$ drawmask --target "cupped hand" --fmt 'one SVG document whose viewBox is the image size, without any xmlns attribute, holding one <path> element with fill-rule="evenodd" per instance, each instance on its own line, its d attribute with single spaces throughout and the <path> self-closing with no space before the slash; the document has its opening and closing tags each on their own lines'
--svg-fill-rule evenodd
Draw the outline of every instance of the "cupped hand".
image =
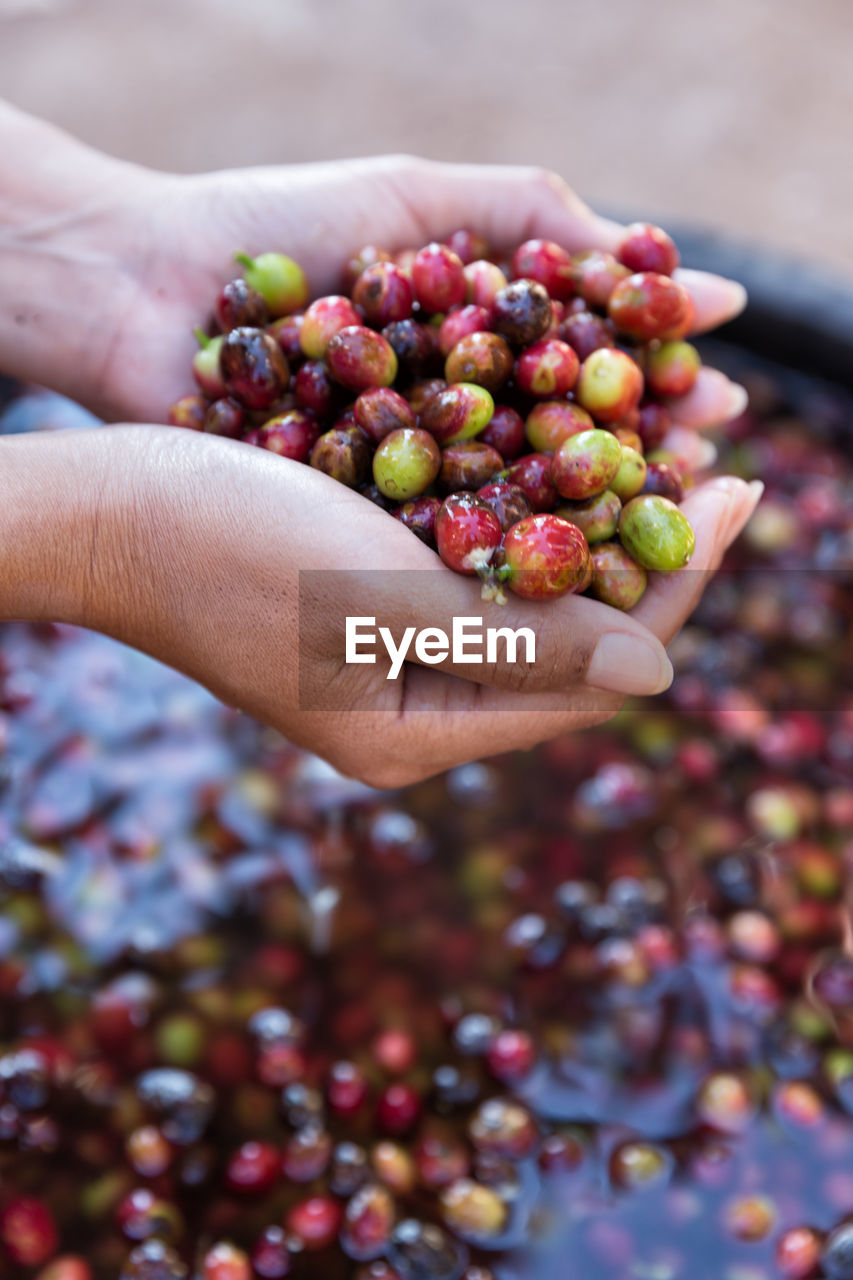
<svg viewBox="0 0 853 1280">
<path fill-rule="evenodd" d="M 617 710 L 625 693 L 652 693 L 667 687 L 672 673 L 663 645 L 681 628 L 728 546 L 750 516 L 760 493 L 735 478 L 713 480 L 691 492 L 684 506 L 698 537 L 691 568 L 658 577 L 631 616 L 587 598 L 569 597 L 540 604 L 510 598 L 505 606 L 481 600 L 479 583 L 447 570 L 427 547 L 387 514 L 318 471 L 233 442 L 167 428 L 127 426 L 77 434 L 75 465 L 99 478 L 93 533 L 87 556 L 87 600 L 78 620 L 145 650 L 203 683 L 217 695 L 326 758 L 343 771 L 380 786 L 399 786 L 469 759 L 534 744 L 557 734 L 605 721 Z M 375 665 L 349 665 L 345 659 L 345 618 L 371 617 L 399 640 L 405 627 L 451 629 L 453 617 L 482 617 L 486 626 L 535 629 L 536 662 L 433 666 L 406 661 L 399 679 L 387 679 L 390 663 L 379 648 Z"/>
</svg>

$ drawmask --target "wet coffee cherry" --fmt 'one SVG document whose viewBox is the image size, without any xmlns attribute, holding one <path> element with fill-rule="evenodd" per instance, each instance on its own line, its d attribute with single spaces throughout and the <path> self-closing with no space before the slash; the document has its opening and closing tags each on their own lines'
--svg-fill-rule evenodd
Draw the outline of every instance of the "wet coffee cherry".
<svg viewBox="0 0 853 1280">
<path fill-rule="evenodd" d="M 370 1153 L 370 1161 L 376 1178 L 396 1196 L 408 1196 L 413 1192 L 416 1182 L 416 1171 L 414 1161 L 409 1149 L 399 1143 L 384 1139 L 373 1146 Z"/>
<path fill-rule="evenodd" d="M 566 343 L 554 338 L 548 338 L 528 346 L 519 356 L 515 363 L 515 382 L 519 389 L 525 393 L 540 398 L 559 397 L 567 395 L 574 387 L 578 377 L 580 362 L 573 348 Z"/>
<path fill-rule="evenodd" d="M 203 428 L 208 433 L 232 439 L 238 439 L 243 435 L 245 424 L 245 413 L 243 407 L 235 400 L 230 397 L 225 397 L 213 402 L 207 410 L 204 421 Z"/>
<path fill-rule="evenodd" d="M 445 499 L 436 517 L 435 532 L 437 550 L 444 563 L 457 572 L 473 575 L 487 567 L 501 541 L 502 531 L 497 515 L 487 504 L 471 493 L 455 493 Z"/>
<path fill-rule="evenodd" d="M 565 439 L 582 431 L 592 429 L 595 425 L 590 415 L 577 404 L 559 400 L 547 400 L 533 406 L 525 421 L 524 428 L 528 443 L 537 452 L 552 453 L 556 451 Z"/>
<path fill-rule="evenodd" d="M 532 453 L 523 456 L 510 464 L 501 476 L 522 489 L 535 512 L 552 512 L 559 500 L 559 495 L 551 480 L 552 458 L 550 454 L 542 453 Z"/>
<path fill-rule="evenodd" d="M 321 420 L 333 413 L 339 390 L 331 379 L 325 362 L 318 360 L 307 360 L 299 368 L 293 380 L 293 389 L 298 406 Z"/>
<path fill-rule="evenodd" d="M 643 391 L 643 376 L 637 365 L 626 353 L 614 348 L 603 348 L 593 352 L 586 358 L 581 366 L 576 393 L 579 403 L 595 418 L 605 423 L 619 422 L 638 405 Z"/>
<path fill-rule="evenodd" d="M 332 1140 L 330 1135 L 316 1125 L 312 1125 L 300 1129 L 287 1140 L 282 1153 L 281 1168 L 286 1179 L 297 1184 L 313 1182 L 324 1174 L 330 1161 L 332 1150 Z"/>
<path fill-rule="evenodd" d="M 701 359 L 695 347 L 684 341 L 666 341 L 649 351 L 644 364 L 645 386 L 652 394 L 665 397 L 677 397 L 685 394 L 694 386 L 701 364 Z"/>
<path fill-rule="evenodd" d="M 495 449 L 479 440 L 468 440 L 447 446 L 441 453 L 441 467 L 438 479 L 438 488 L 445 493 L 461 490 L 478 490 L 503 468 L 504 461 Z"/>
<path fill-rule="evenodd" d="M 44 1109 L 52 1094 L 50 1064 L 44 1055 L 36 1049 L 20 1049 L 4 1054 L 0 1059 L 0 1096 L 7 1100 L 18 1110 L 24 1112 Z"/>
<path fill-rule="evenodd" d="M 725 1228 L 735 1239 L 752 1242 L 761 1240 L 768 1236 L 775 1226 L 776 1214 L 773 1204 L 766 1196 L 742 1196 L 732 1200 L 725 1208 L 723 1218 Z"/>
<path fill-rule="evenodd" d="M 345 1141 L 337 1144 L 333 1149 L 328 1176 L 329 1188 L 334 1194 L 346 1198 L 354 1194 L 370 1177 L 367 1153 L 364 1148 L 352 1142 Z"/>
<path fill-rule="evenodd" d="M 378 328 L 411 317 L 414 298 L 414 291 L 409 276 L 393 263 L 379 262 L 366 267 L 359 276 L 352 289 L 352 299 L 354 304 L 359 307 L 368 323 Z"/>
<path fill-rule="evenodd" d="M 83 1258 L 76 1255 L 66 1254 L 56 1258 L 39 1271 L 36 1280 L 92 1280 L 92 1270 L 88 1263 Z"/>
<path fill-rule="evenodd" d="M 623 443 L 621 460 L 618 470 L 610 483 L 610 488 L 617 496 L 623 504 L 629 501 L 643 490 L 647 473 L 647 464 L 641 452 Z"/>
<path fill-rule="evenodd" d="M 613 347 L 615 340 L 615 329 L 609 321 L 591 312 L 584 310 L 569 313 L 559 326 L 559 335 L 562 340 L 572 347 L 581 362 L 585 360 L 596 350 Z"/>
<path fill-rule="evenodd" d="M 684 287 L 667 276 L 652 272 L 643 272 L 631 275 L 617 283 L 608 301 L 608 315 L 619 331 L 641 341 L 662 338 L 684 321 L 688 312 L 689 295 Z"/>
<path fill-rule="evenodd" d="M 380 1131 L 396 1136 L 407 1133 L 414 1127 L 421 1115 L 422 1103 L 418 1094 L 408 1083 L 396 1082 L 389 1085 L 378 1098 L 376 1112 L 376 1121 Z"/>
<path fill-rule="evenodd" d="M 493 1039 L 486 1052 L 486 1063 L 490 1072 L 499 1080 L 507 1084 L 523 1079 L 530 1073 L 536 1061 L 536 1049 L 530 1034 L 525 1031 L 508 1028 L 499 1032 Z"/>
<path fill-rule="evenodd" d="M 501 578 L 515 594 L 527 599 L 540 600 L 584 590 L 589 583 L 590 551 L 582 533 L 576 526 L 554 515 L 544 513 L 526 517 L 510 528 L 504 538 Z"/>
<path fill-rule="evenodd" d="M 221 1242 L 214 1245 L 205 1255 L 202 1265 L 202 1280 L 252 1280 L 252 1269 L 249 1257 L 244 1251 L 227 1242 Z"/>
<path fill-rule="evenodd" d="M 491 314 L 496 294 L 507 285 L 508 281 L 503 271 L 493 262 L 483 259 L 477 259 L 465 265 L 464 274 L 466 282 L 466 297 L 468 303 L 483 307 Z"/>
<path fill-rule="evenodd" d="M 266 302 L 262 295 L 245 280 L 241 278 L 232 281 L 223 288 L 216 302 L 215 315 L 221 329 L 226 333 L 234 328 L 246 326 L 253 327 L 263 327 L 268 321 L 268 310 Z"/>
<path fill-rule="evenodd" d="M 426 431 L 419 428 L 404 428 L 390 432 L 377 447 L 372 463 L 374 480 L 381 492 L 390 498 L 403 502 L 419 497 L 433 482 L 443 464 L 442 455 L 434 438 Z"/>
<path fill-rule="evenodd" d="M 249 1196 L 256 1196 L 265 1192 L 280 1179 L 280 1158 L 277 1149 L 269 1143 L 263 1142 L 251 1141 L 244 1144 L 230 1156 L 226 1167 L 225 1178 L 229 1189 L 238 1194 Z"/>
<path fill-rule="evenodd" d="M 477 489 L 477 497 L 489 505 L 497 516 L 504 532 L 523 518 L 533 514 L 532 508 L 524 492 L 519 486 L 504 480 L 495 480 Z"/>
<path fill-rule="evenodd" d="M 579 528 L 590 545 L 615 538 L 622 504 L 612 489 L 606 489 L 602 492 L 582 502 L 563 503 L 557 507 L 555 514 L 574 524 Z"/>
<path fill-rule="evenodd" d="M 370 244 L 364 246 L 349 258 L 344 265 L 342 272 L 342 286 L 345 292 L 351 293 L 359 276 L 367 267 L 379 262 L 392 262 L 392 257 L 388 252 L 380 247 Z"/>
<path fill-rule="evenodd" d="M 394 510 L 392 515 L 429 546 L 435 546 L 435 524 L 437 515 L 442 505 L 440 499 L 433 497 L 421 497 L 409 502 L 404 503 Z"/>
<path fill-rule="evenodd" d="M 436 1224 L 421 1222 L 414 1219 L 404 1219 L 394 1228 L 387 1252 L 388 1259 L 401 1280 L 461 1280 L 469 1259 L 467 1248 Z"/>
<path fill-rule="evenodd" d="M 275 320 L 267 326 L 267 331 L 277 342 L 291 367 L 296 366 L 303 357 L 303 353 L 301 345 L 301 330 L 304 317 L 303 311 Z"/>
<path fill-rule="evenodd" d="M 476 260 L 488 258 L 491 254 L 490 244 L 482 234 L 469 228 L 461 228 L 448 235 L 444 242 L 460 259 L 466 265 Z"/>
<path fill-rule="evenodd" d="M 624 1143 L 614 1149 L 609 1162 L 610 1177 L 616 1186 L 626 1190 L 641 1191 L 660 1187 L 670 1180 L 674 1167 L 674 1161 L 670 1152 L 659 1144 L 636 1140 Z"/>
<path fill-rule="evenodd" d="M 485 388 L 467 383 L 458 383 L 447 387 L 430 398 L 419 415 L 420 425 L 433 436 L 441 447 L 460 441 L 470 439 L 480 434 L 488 424 L 492 416 L 494 405 L 491 395 Z"/>
<path fill-rule="evenodd" d="M 386 1188 L 375 1184 L 367 1184 L 358 1191 L 347 1204 L 340 1236 L 341 1245 L 348 1257 L 358 1261 L 365 1261 L 379 1257 L 386 1249 L 394 1223 L 395 1215 L 394 1199 Z"/>
<path fill-rule="evenodd" d="M 292 410 L 269 419 L 257 432 L 255 443 L 260 447 L 268 451 L 297 462 L 307 462 L 313 447 L 319 437 L 319 431 L 316 421 L 308 415 L 298 410 Z"/>
<path fill-rule="evenodd" d="M 445 362 L 445 377 L 449 383 L 475 384 L 484 388 L 493 395 L 498 393 L 513 373 L 513 355 L 505 339 L 494 333 L 478 331 L 461 338 L 450 351 Z"/>
<path fill-rule="evenodd" d="M 261 1280 L 282 1280 L 290 1275 L 293 1267 L 293 1256 L 288 1246 L 287 1238 L 282 1227 L 275 1225 L 265 1228 L 254 1245 L 251 1256 L 252 1267 Z"/>
<path fill-rule="evenodd" d="M 440 1194 L 441 1211 L 446 1224 L 456 1235 L 470 1243 L 487 1242 L 502 1233 L 508 1217 L 507 1206 L 495 1191 L 469 1178 L 460 1178 L 443 1189 Z"/>
<path fill-rule="evenodd" d="M 267 409 L 274 403 L 286 388 L 289 377 L 288 363 L 275 340 L 265 330 L 244 327 L 233 330 L 224 337 L 219 362 L 223 381 L 229 395 L 249 409 Z"/>
<path fill-rule="evenodd" d="M 553 241 L 538 239 L 532 239 L 519 244 L 512 257 L 512 273 L 515 278 L 527 278 L 538 282 L 545 288 L 552 299 L 564 300 L 574 295 L 574 271 L 571 257 L 567 251 Z"/>
<path fill-rule="evenodd" d="M 664 498 L 653 495 L 640 495 L 624 505 L 619 522 L 619 536 L 626 550 L 637 563 L 650 570 L 669 571 L 681 568 L 689 562 L 695 546 L 695 535 L 687 518 L 675 504 Z"/>
<path fill-rule="evenodd" d="M 495 448 L 505 461 L 513 461 L 525 448 L 525 422 L 514 409 L 504 405 L 496 404 L 490 421 L 478 438 Z"/>
<path fill-rule="evenodd" d="M 684 494 L 684 487 L 682 477 L 676 468 L 665 463 L 658 463 L 652 462 L 647 464 L 645 478 L 641 492 L 657 495 L 668 499 L 678 505 L 682 501 Z"/>
<path fill-rule="evenodd" d="M 708 1077 L 701 1087 L 696 1104 L 698 1117 L 705 1124 L 721 1133 L 736 1134 L 744 1132 L 752 1122 L 756 1109 L 755 1101 L 749 1088 L 741 1077 L 732 1073 L 718 1072 Z"/>
<path fill-rule="evenodd" d="M 319 360 L 323 358 L 331 338 L 343 328 L 362 325 L 362 318 L 348 297 L 337 295 L 329 295 L 318 299 L 311 303 L 305 312 L 300 330 L 300 344 L 304 356 L 310 359 Z"/>
<path fill-rule="evenodd" d="M 392 347 L 382 335 L 360 325 L 352 325 L 341 329 L 331 338 L 326 349 L 326 363 L 333 378 L 350 391 L 359 393 L 371 387 L 389 386 L 395 379 L 397 372 L 397 358 Z"/>
<path fill-rule="evenodd" d="M 467 290 L 463 264 L 459 257 L 446 245 L 433 242 L 416 253 L 411 265 L 411 277 L 416 299 L 424 311 L 430 313 L 446 313 L 453 307 L 465 303 Z"/>
<path fill-rule="evenodd" d="M 136 1094 L 142 1106 L 148 1110 L 166 1138 L 177 1145 L 189 1145 L 199 1140 L 207 1127 L 215 1106 L 215 1095 L 211 1086 L 189 1072 L 173 1068 L 154 1068 L 141 1075 L 136 1082 Z"/>
<path fill-rule="evenodd" d="M 45 1262 L 55 1254 L 59 1240 L 56 1224 L 49 1208 L 42 1200 L 32 1196 L 17 1196 L 7 1201 L 0 1212 L 0 1245 L 4 1246 L 6 1254 L 13 1264 L 24 1267 L 35 1267 Z"/>
<path fill-rule="evenodd" d="M 253 259 L 244 254 L 237 254 L 234 259 L 244 267 L 244 276 L 248 285 L 263 297 L 271 317 L 276 318 L 301 310 L 308 302 L 309 292 L 307 279 L 303 270 L 294 260 L 283 254 L 267 252 Z"/>
<path fill-rule="evenodd" d="M 533 280 L 517 279 L 496 293 L 493 304 L 492 327 L 513 347 L 527 347 L 544 337 L 552 322 L 551 303 L 547 292 L 542 285 Z"/>
<path fill-rule="evenodd" d="M 310 454 L 310 465 L 351 488 L 357 488 L 364 483 L 370 469 L 370 450 L 366 439 L 357 426 L 343 429 L 332 429 L 319 437 Z"/>
<path fill-rule="evenodd" d="M 821 958 L 812 977 L 812 988 L 818 999 L 830 1009 L 840 1011 L 853 1009 L 853 958 L 843 953 L 825 953 Z"/>
<path fill-rule="evenodd" d="M 629 269 L 619 262 L 614 255 L 605 251 L 591 250 L 573 257 L 574 282 L 577 294 L 591 308 L 604 310 L 617 283 L 630 275 Z"/>
<path fill-rule="evenodd" d="M 169 425 L 194 430 L 203 430 L 205 418 L 208 408 L 208 402 L 202 395 L 190 394 L 180 398 L 169 408 L 167 421 Z"/>
<path fill-rule="evenodd" d="M 528 1154 L 534 1147 L 537 1137 L 536 1123 L 528 1109 L 520 1103 L 508 1098 L 495 1097 L 488 1100 L 478 1107 L 469 1124 L 469 1135 L 475 1147 L 479 1150 L 515 1158 L 520 1158 Z"/>
<path fill-rule="evenodd" d="M 489 327 L 490 315 L 486 309 L 472 304 L 451 311 L 445 318 L 438 329 L 438 348 L 442 356 L 447 358 L 455 347 L 465 338 L 487 331 Z M 446 374 L 448 381 L 473 379 L 463 379 Z"/>
<path fill-rule="evenodd" d="M 306 1251 L 311 1252 L 326 1249 L 334 1240 L 340 1228 L 342 1217 L 342 1207 L 338 1201 L 327 1195 L 317 1195 L 298 1202 L 286 1214 L 286 1227 Z"/>
<path fill-rule="evenodd" d="M 555 453 L 551 469 L 551 480 L 561 496 L 577 501 L 583 501 L 602 493 L 615 482 L 623 457 L 623 450 L 617 439 L 607 430 L 593 429 L 577 433 L 564 440 Z"/>
<path fill-rule="evenodd" d="M 629 225 L 617 250 L 617 256 L 620 262 L 632 272 L 654 272 L 665 275 L 671 275 L 679 265 L 680 257 L 677 247 L 669 235 L 659 227 L 645 222 L 636 222 Z"/>
<path fill-rule="evenodd" d="M 392 431 L 403 428 L 413 428 L 417 425 L 415 415 L 407 401 L 397 392 L 389 388 L 384 387 L 370 389 L 361 393 L 357 398 L 354 405 L 354 414 L 357 424 L 372 443 L 377 446 Z"/>
<path fill-rule="evenodd" d="M 810 1280 L 817 1272 L 820 1261 L 822 1238 L 816 1231 L 809 1227 L 796 1227 L 789 1230 L 779 1239 L 775 1253 L 775 1262 L 781 1276 L 786 1280 Z"/>
<path fill-rule="evenodd" d="M 437 336 L 434 329 L 430 326 L 411 319 L 391 323 L 382 329 L 382 334 L 396 354 L 401 373 L 410 378 L 423 376 L 438 355 Z"/>
<path fill-rule="evenodd" d="M 220 364 L 220 360 L 224 339 L 222 335 L 211 338 L 199 329 L 195 329 L 195 335 L 200 347 L 192 359 L 192 373 L 202 392 L 211 399 L 216 399 L 227 394 L 227 389 Z"/>
</svg>

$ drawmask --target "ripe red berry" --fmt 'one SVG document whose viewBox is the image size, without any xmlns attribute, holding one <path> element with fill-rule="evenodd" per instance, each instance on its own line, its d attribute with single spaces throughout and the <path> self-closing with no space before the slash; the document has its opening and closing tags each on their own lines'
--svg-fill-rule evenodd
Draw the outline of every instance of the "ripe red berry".
<svg viewBox="0 0 853 1280">
<path fill-rule="evenodd" d="M 572 524 L 552 514 L 538 514 L 523 519 L 509 529 L 504 539 L 501 575 L 514 593 L 527 599 L 542 600 L 585 589 L 589 582 L 590 564 L 589 548 L 580 530 Z"/>
<path fill-rule="evenodd" d="M 409 1085 L 398 1081 L 388 1086 L 379 1097 L 376 1110 L 376 1123 L 383 1132 L 395 1136 L 400 1136 L 410 1131 L 420 1117 L 422 1106 L 420 1095 Z"/>
<path fill-rule="evenodd" d="M 687 314 L 689 296 L 685 287 L 666 276 L 651 271 L 630 275 L 615 286 L 608 302 L 608 315 L 619 331 L 642 341 L 660 338 L 683 322 Z"/>
<path fill-rule="evenodd" d="M 360 325 L 362 320 L 349 298 L 339 295 L 330 295 L 318 299 L 311 303 L 304 314 L 300 331 L 300 344 L 304 355 L 310 359 L 319 360 L 323 358 L 331 338 L 338 332 L 346 327 Z"/>
<path fill-rule="evenodd" d="M 652 224 L 637 221 L 628 227 L 617 251 L 618 260 L 632 272 L 654 272 L 670 276 L 679 265 L 680 257 L 677 247 L 669 235 L 662 229 Z"/>
<path fill-rule="evenodd" d="M 426 313 L 444 313 L 466 301 L 467 288 L 462 260 L 446 245 L 433 242 L 417 252 L 412 262 L 411 275 L 417 301 Z"/>
<path fill-rule="evenodd" d="M 438 346 L 442 356 L 447 357 L 456 345 L 464 338 L 472 334 L 485 332 L 489 325 L 489 313 L 485 308 L 475 305 L 466 305 L 450 312 L 443 321 L 438 331 Z M 449 381 L 458 380 L 453 377 L 448 377 Z"/>
<path fill-rule="evenodd" d="M 570 254 L 555 242 L 542 239 L 533 239 L 524 242 L 516 248 L 512 260 L 512 273 L 515 278 L 528 278 L 536 281 L 544 286 L 552 299 L 564 300 L 574 295 L 574 270 Z"/>
<path fill-rule="evenodd" d="M 412 313 L 414 294 L 412 283 L 408 275 L 393 263 L 379 262 L 365 268 L 354 284 L 352 291 L 352 300 L 361 310 L 369 324 L 382 328 L 388 324 L 409 318 Z"/>
<path fill-rule="evenodd" d="M 525 424 L 520 414 L 509 406 L 497 404 L 494 408 L 490 421 L 478 438 L 496 449 L 505 461 L 511 461 L 521 454 L 525 446 Z"/>
<path fill-rule="evenodd" d="M 225 1179 L 230 1190 L 250 1196 L 258 1196 L 267 1191 L 280 1177 L 280 1158 L 277 1150 L 270 1143 L 250 1141 L 241 1146 L 229 1159 L 226 1168 Z"/>
<path fill-rule="evenodd" d="M 307 462 L 313 447 L 319 437 L 319 429 L 315 420 L 299 410 L 291 410 L 267 421 L 256 433 L 256 445 L 278 455 L 299 462 Z"/>
<path fill-rule="evenodd" d="M 505 471 L 505 478 L 522 489 L 535 512 L 543 512 L 552 511 L 559 500 L 559 495 L 551 479 L 552 458 L 550 454 L 542 453 L 529 453 L 509 464 Z"/>
<path fill-rule="evenodd" d="M 287 1228 L 300 1242 L 307 1251 L 318 1251 L 326 1248 L 333 1242 L 339 1231 L 343 1214 L 342 1205 L 329 1195 L 318 1195 L 299 1202 L 291 1208 L 287 1215 L 286 1222 Z"/>
<path fill-rule="evenodd" d="M 471 493 L 456 493 L 445 499 L 436 517 L 435 534 L 438 553 L 445 564 L 460 573 L 472 575 L 486 568 L 501 540 L 502 530 L 497 515 L 487 504 Z"/>
<path fill-rule="evenodd" d="M 515 380 L 520 390 L 528 394 L 542 398 L 566 396 L 573 388 L 577 380 L 580 364 L 577 355 L 571 346 L 557 339 L 545 339 L 526 348 L 517 359 L 515 365 Z"/>
<path fill-rule="evenodd" d="M 339 330 L 330 340 L 326 349 L 326 363 L 333 378 L 349 390 L 358 393 L 372 387 L 390 386 L 396 376 L 398 367 L 396 354 L 386 339 L 379 333 L 360 325 L 350 325 Z"/>
</svg>

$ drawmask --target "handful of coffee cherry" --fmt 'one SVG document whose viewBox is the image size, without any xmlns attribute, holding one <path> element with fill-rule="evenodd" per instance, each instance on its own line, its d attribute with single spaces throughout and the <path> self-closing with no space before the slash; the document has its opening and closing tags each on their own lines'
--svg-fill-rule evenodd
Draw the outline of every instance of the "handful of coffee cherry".
<svg viewBox="0 0 853 1280">
<path fill-rule="evenodd" d="M 181 398 L 170 410 L 169 423 L 234 438 L 321 470 L 383 508 L 432 548 L 450 569 L 482 579 L 484 595 L 503 601 L 505 588 L 524 598 L 540 600 L 586 590 L 605 603 L 629 611 L 646 590 L 648 571 L 674 571 L 688 564 L 694 548 L 694 533 L 679 504 L 689 481 L 661 446 L 671 422 L 667 401 L 690 391 L 702 362 L 686 337 L 694 317 L 690 295 L 672 275 L 680 260 L 677 248 L 665 231 L 647 223 L 629 226 L 616 254 L 595 250 L 573 255 L 551 240 L 530 239 L 499 261 L 481 235 L 461 229 L 444 241 L 393 255 L 370 245 L 344 266 L 342 293 L 313 300 L 302 267 L 284 254 L 236 255 L 245 273 L 222 288 L 208 330 L 195 330 L 200 345 L 192 367 L 200 392 Z"/>
</svg>

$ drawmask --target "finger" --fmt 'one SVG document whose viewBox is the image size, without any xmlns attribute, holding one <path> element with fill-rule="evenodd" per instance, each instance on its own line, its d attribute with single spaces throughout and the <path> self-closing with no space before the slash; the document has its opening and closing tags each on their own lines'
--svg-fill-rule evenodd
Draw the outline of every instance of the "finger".
<svg viewBox="0 0 853 1280">
<path fill-rule="evenodd" d="M 715 478 L 696 489 L 685 498 L 681 508 L 694 527 L 696 546 L 690 565 L 674 573 L 653 575 L 647 592 L 631 614 L 634 619 L 642 622 L 666 644 L 679 631 L 696 607 L 709 581 L 719 567 L 726 550 L 739 534 L 751 516 L 761 497 L 763 486 L 758 480 L 750 484 L 731 476 Z"/>
<path fill-rule="evenodd" d="M 731 320 L 743 311 L 747 302 L 746 290 L 740 283 L 717 275 L 689 268 L 679 268 L 674 273 L 674 278 L 684 285 L 690 293 L 695 307 L 694 333 L 705 332 Z"/>
<path fill-rule="evenodd" d="M 662 448 L 672 456 L 673 465 L 684 475 L 693 475 L 703 472 L 713 465 L 717 457 L 717 449 L 713 443 L 699 434 L 695 429 L 676 425 L 667 432 L 662 442 Z"/>
<path fill-rule="evenodd" d="M 686 395 L 670 400 L 668 405 L 674 421 L 682 426 L 703 429 L 718 425 L 740 415 L 746 407 L 748 396 L 745 388 L 733 382 L 718 370 L 702 367 L 692 388 Z"/>
</svg>

